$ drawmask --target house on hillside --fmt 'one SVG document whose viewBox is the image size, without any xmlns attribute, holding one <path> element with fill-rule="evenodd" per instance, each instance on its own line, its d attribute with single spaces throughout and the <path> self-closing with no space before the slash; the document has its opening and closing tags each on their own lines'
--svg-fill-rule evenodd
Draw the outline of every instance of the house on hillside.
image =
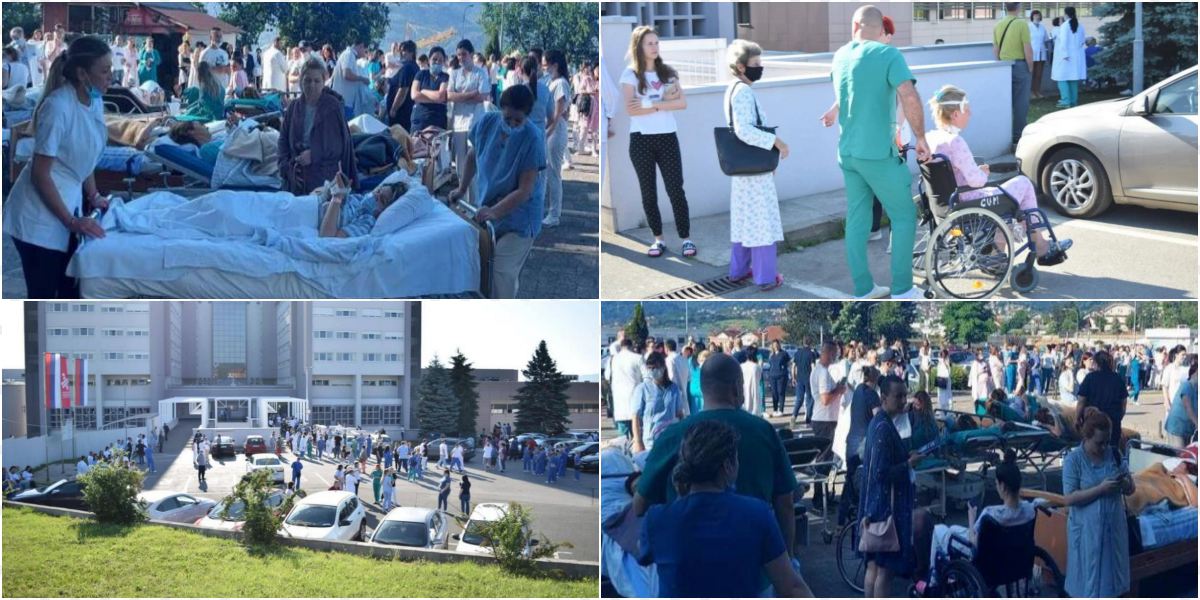
<svg viewBox="0 0 1200 600">
<path fill-rule="evenodd" d="M 1111 332 L 1129 331 L 1133 322 L 1135 311 L 1135 307 L 1129 302 L 1113 302 L 1090 312 L 1084 316 L 1084 328 L 1092 331 Z"/>
</svg>

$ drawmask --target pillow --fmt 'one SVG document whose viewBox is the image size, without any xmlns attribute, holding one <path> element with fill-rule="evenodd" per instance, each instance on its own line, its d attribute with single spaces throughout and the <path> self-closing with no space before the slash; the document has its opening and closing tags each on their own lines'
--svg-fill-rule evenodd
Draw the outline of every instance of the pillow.
<svg viewBox="0 0 1200 600">
<path fill-rule="evenodd" d="M 396 200 L 379 215 L 371 232 L 372 235 L 387 235 L 398 231 L 431 211 L 434 200 L 427 190 L 422 186 L 410 184 L 409 191 Z"/>
</svg>

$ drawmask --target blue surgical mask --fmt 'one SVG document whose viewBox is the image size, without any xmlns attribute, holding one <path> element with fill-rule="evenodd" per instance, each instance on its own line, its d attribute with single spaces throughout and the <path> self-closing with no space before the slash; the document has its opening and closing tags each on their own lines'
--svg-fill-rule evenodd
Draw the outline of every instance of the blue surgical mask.
<svg viewBox="0 0 1200 600">
<path fill-rule="evenodd" d="M 102 94 L 100 90 L 94 86 L 88 83 L 88 93 L 89 97 L 93 100 L 98 100 L 102 98 Z"/>
<path fill-rule="evenodd" d="M 436 75 L 434 76 L 442 74 L 443 69 L 442 65 L 436 64 L 431 64 L 429 68 L 431 74 Z"/>
</svg>

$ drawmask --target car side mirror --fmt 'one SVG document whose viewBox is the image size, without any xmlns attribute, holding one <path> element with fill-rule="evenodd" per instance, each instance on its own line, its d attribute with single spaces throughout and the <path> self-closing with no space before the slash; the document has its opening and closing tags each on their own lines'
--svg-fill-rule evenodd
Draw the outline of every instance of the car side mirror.
<svg viewBox="0 0 1200 600">
<path fill-rule="evenodd" d="M 457 534 L 452 534 L 452 539 L 456 541 L 460 541 L 462 539 L 461 538 L 460 534 L 455 533 Z"/>
<path fill-rule="evenodd" d="M 1134 114 L 1141 116 L 1149 116 L 1153 114 L 1152 94 L 1145 94 L 1141 99 L 1141 103 L 1135 103 L 1134 110 Z"/>
<path fill-rule="evenodd" d="M 350 526 L 351 524 L 351 520 L 349 519 L 344 519 L 340 521 L 339 526 L 345 527 L 346 526 Z"/>
</svg>

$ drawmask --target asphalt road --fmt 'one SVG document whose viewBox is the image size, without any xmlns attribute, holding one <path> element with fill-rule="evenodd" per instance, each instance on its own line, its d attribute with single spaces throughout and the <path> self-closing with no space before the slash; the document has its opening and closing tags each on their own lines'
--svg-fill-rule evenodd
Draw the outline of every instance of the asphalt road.
<svg viewBox="0 0 1200 600">
<path fill-rule="evenodd" d="M 532 475 L 522 473 L 520 461 L 509 463 L 505 474 L 484 471 L 478 455 L 465 466 L 472 483 L 472 505 L 487 502 L 518 502 L 531 509 L 534 517 L 533 530 L 555 543 L 569 542 L 573 547 L 560 549 L 559 558 L 590 561 L 598 560 L 598 475 L 584 472 L 578 482 L 574 478 L 574 471 L 568 468 L 566 477 L 551 485 Z M 221 457 L 206 474 L 207 484 L 201 487 L 193 466 L 190 430 L 172 430 L 165 452 L 154 454 L 158 473 L 147 473 L 143 489 L 182 491 L 217 500 L 228 495 L 246 470 L 244 456 Z M 438 474 L 426 470 L 424 479 L 416 482 L 398 481 L 394 501 L 400 506 L 436 507 Z M 332 484 L 337 464 L 327 458 L 321 461 L 304 460 L 300 486 L 308 493 L 327 490 Z M 385 513 L 374 501 L 370 480 L 359 486 L 359 497 L 367 511 L 368 536 Z M 460 477 L 454 473 L 450 506 L 451 512 L 459 516 L 457 495 Z M 461 533 L 461 525 L 452 520 L 450 534 Z M 290 463 L 294 456 L 286 451 L 283 456 Z M 455 543 L 452 539 L 448 547 L 453 550 Z M 292 479 L 289 467 L 285 477 Z"/>
<path fill-rule="evenodd" d="M 1039 269 L 1041 276 L 1038 288 L 1022 296 L 1004 285 L 996 295 L 1001 298 L 1058 300 L 1119 298 L 1134 299 L 1193 299 L 1197 297 L 1197 220 L 1195 214 L 1119 205 L 1103 215 L 1091 220 L 1072 219 L 1048 212 L 1057 236 L 1075 241 L 1066 263 Z M 672 255 L 664 259 L 645 259 L 643 246 L 626 237 L 606 232 L 603 238 L 603 297 L 644 298 L 727 274 L 725 269 Z M 854 289 L 846 265 L 844 240 L 838 239 L 780 254 L 777 265 L 785 280 L 783 286 L 765 294 L 752 285 L 718 295 L 722 298 L 771 299 L 849 299 Z M 891 280 L 886 239 L 869 243 L 869 262 L 877 284 L 887 285 Z"/>
</svg>

